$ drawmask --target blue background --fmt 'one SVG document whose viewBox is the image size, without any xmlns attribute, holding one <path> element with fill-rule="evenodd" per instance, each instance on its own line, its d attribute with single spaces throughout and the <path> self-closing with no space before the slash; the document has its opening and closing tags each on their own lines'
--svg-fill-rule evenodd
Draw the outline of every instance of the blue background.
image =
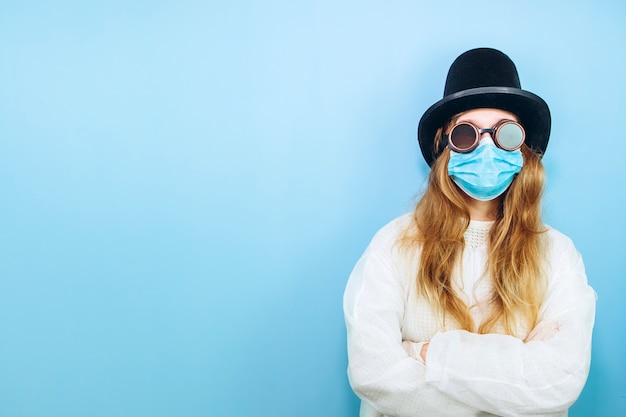
<svg viewBox="0 0 626 417">
<path fill-rule="evenodd" d="M 542 96 L 552 106 L 553 135 L 544 161 L 549 175 L 544 207 L 546 221 L 572 237 L 585 259 L 589 280 L 599 295 L 590 380 L 570 416 L 626 416 L 626 289 L 624 144 L 626 8 L 621 1 L 307 1 L 203 1 L 181 0 L 125 1 L 24 0 L 0 3 L 0 417 L 147 416 L 357 416 L 358 402 L 347 384 L 342 292 L 351 269 L 377 228 L 411 208 L 429 173 L 416 145 L 416 125 L 423 111 L 442 96 L 445 74 L 456 55 L 480 45 L 504 50 L 517 64 L 523 87 Z"/>
</svg>

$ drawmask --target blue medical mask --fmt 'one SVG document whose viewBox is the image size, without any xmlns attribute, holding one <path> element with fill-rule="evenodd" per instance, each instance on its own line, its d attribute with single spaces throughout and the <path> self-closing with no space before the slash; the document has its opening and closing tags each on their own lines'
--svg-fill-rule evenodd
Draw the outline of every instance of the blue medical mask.
<svg viewBox="0 0 626 417">
<path fill-rule="evenodd" d="M 494 199 L 503 193 L 511 184 L 516 174 L 520 172 L 523 165 L 523 157 L 520 149 L 510 152 L 496 147 L 491 138 L 486 138 L 480 141 L 480 145 L 473 151 L 468 153 L 458 153 L 451 150 L 448 165 L 448 173 L 455 183 L 467 194 L 476 200 L 487 201 Z"/>
</svg>

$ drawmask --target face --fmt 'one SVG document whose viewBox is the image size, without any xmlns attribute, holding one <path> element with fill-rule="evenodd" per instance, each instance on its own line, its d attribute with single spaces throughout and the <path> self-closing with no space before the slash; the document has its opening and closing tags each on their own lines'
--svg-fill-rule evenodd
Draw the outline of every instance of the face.
<svg viewBox="0 0 626 417">
<path fill-rule="evenodd" d="M 508 150 L 502 148 L 504 144 L 514 142 L 517 138 L 517 147 L 523 137 L 523 131 L 519 130 L 517 125 L 505 125 L 499 123 L 505 120 L 517 122 L 517 117 L 513 114 L 503 110 L 487 108 L 469 110 L 456 117 L 455 123 L 470 123 L 480 130 L 485 129 L 491 129 L 498 125 L 502 128 L 497 132 L 500 148 L 496 146 L 491 132 L 483 132 L 480 136 L 480 141 L 476 142 L 476 131 L 472 130 L 470 135 L 457 131 L 454 147 L 462 148 L 461 143 L 467 142 L 463 139 L 469 136 L 472 142 L 468 142 L 465 152 L 461 150 L 457 152 L 451 149 L 448 164 L 448 174 L 460 189 L 473 200 L 485 202 L 494 200 L 505 192 L 523 166 L 523 156 L 519 148 L 512 147 Z M 517 129 L 518 136 L 510 135 L 502 131 L 507 126 Z M 453 145 L 449 142 L 448 147 Z"/>
</svg>

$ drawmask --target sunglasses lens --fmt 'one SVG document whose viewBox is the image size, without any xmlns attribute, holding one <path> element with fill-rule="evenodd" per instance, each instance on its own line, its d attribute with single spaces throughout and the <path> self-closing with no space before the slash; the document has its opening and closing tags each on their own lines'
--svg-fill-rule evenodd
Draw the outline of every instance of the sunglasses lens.
<svg viewBox="0 0 626 417">
<path fill-rule="evenodd" d="M 458 125 L 454 127 L 449 136 L 449 140 L 455 148 L 462 152 L 471 149 L 475 143 L 477 138 L 477 133 L 473 126 L 464 123 Z"/>
<path fill-rule="evenodd" d="M 514 123 L 505 123 L 498 129 L 497 138 L 498 143 L 500 147 L 506 150 L 514 150 L 520 147 L 524 140 L 525 135 L 522 127 Z"/>
</svg>

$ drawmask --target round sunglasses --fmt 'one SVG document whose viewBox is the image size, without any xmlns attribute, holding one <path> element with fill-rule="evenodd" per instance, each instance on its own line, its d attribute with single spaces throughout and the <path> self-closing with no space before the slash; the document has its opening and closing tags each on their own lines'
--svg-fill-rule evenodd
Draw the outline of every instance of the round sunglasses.
<svg viewBox="0 0 626 417">
<path fill-rule="evenodd" d="M 454 125 L 449 134 L 444 136 L 447 142 L 448 147 L 459 153 L 469 153 L 478 147 L 480 139 L 483 133 L 489 133 L 498 147 L 507 151 L 514 151 L 520 148 L 524 142 L 525 138 L 525 132 L 522 126 L 518 123 L 511 120 L 502 120 L 491 128 L 481 129 L 469 122 L 461 122 Z"/>
</svg>

